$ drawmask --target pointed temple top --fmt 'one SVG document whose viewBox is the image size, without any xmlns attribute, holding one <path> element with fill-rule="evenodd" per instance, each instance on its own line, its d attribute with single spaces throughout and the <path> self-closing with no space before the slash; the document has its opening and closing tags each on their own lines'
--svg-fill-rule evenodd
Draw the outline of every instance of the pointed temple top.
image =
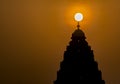
<svg viewBox="0 0 120 84">
<path fill-rule="evenodd" d="M 82 39 L 86 39 L 84 32 L 80 29 L 79 28 L 75 30 L 72 35 L 71 39 L 75 39 L 78 40 Z"/>
</svg>

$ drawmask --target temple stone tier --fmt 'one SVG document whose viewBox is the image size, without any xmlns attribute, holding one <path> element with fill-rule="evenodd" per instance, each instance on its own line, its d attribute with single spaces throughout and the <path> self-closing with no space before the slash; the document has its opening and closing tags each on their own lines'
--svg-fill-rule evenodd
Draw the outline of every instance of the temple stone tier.
<svg viewBox="0 0 120 84">
<path fill-rule="evenodd" d="M 69 44 L 67 47 L 66 51 L 64 53 L 64 58 L 60 65 L 60 69 L 57 73 L 57 78 L 55 82 L 54 80 L 54 84 L 105 84 L 105 81 L 103 80 L 102 79 L 101 71 L 98 68 L 98 64 L 94 59 L 93 49 L 92 51 L 90 47 L 85 39 L 86 39 L 84 32 L 80 29 L 79 28 L 73 32 L 70 43 Z"/>
</svg>

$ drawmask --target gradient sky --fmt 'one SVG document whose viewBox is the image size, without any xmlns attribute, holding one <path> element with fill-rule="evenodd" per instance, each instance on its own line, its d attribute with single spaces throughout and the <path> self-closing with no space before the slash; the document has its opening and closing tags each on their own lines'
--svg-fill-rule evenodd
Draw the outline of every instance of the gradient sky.
<svg viewBox="0 0 120 84">
<path fill-rule="evenodd" d="M 102 76 L 106 83 L 107 84 L 120 84 L 120 0 L 0 0 L 0 84 L 53 84 L 53 81 L 56 80 L 57 70 L 59 70 L 59 65 L 63 58 L 63 54 L 70 40 L 72 32 L 76 29 L 76 23 L 73 18 L 74 12 L 82 12 L 84 15 L 84 19 L 81 23 L 81 28 L 85 33 L 89 44 L 94 51 L 95 58 L 98 62 L 99 68 L 102 72 Z"/>
</svg>

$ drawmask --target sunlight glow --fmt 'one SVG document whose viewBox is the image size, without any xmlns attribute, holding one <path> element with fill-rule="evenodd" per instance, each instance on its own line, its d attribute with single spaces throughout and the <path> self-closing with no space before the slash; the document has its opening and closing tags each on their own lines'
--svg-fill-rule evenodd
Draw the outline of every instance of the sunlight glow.
<svg viewBox="0 0 120 84">
<path fill-rule="evenodd" d="M 74 17 L 77 22 L 78 20 L 78 22 L 83 20 L 83 15 L 80 13 L 76 13 Z"/>
</svg>

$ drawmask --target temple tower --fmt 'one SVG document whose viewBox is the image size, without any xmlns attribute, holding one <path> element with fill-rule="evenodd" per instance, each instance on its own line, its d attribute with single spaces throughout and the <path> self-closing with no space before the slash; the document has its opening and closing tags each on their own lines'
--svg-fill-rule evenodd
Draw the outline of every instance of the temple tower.
<svg viewBox="0 0 120 84">
<path fill-rule="evenodd" d="M 90 46 L 89 46 L 84 33 L 80 28 L 79 24 L 78 23 L 78 28 L 74 31 L 72 35 L 71 40 L 68 45 L 65 52 L 64 53 L 64 58 L 62 62 L 60 64 L 60 69 L 57 73 L 57 78 L 55 82 L 54 80 L 54 84 L 105 84 L 104 80 L 102 80 L 102 77 L 101 72 L 98 68 L 98 64 L 94 59 L 93 49 L 92 51 Z"/>
</svg>

